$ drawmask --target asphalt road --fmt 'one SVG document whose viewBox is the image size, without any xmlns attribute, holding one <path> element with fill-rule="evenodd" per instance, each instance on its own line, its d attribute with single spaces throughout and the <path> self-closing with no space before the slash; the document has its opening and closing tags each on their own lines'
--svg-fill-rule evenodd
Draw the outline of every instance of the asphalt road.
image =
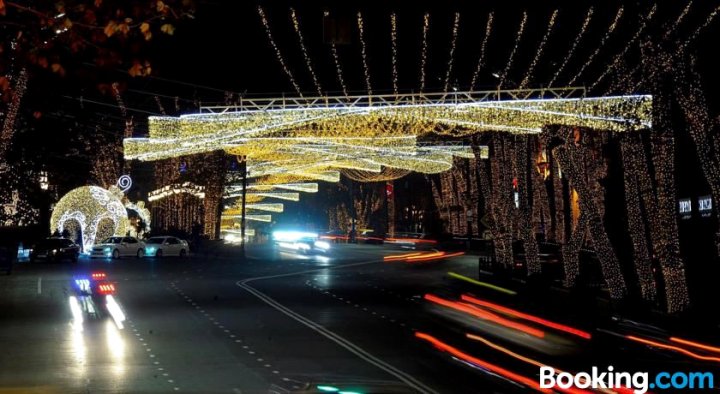
<svg viewBox="0 0 720 394">
<path fill-rule="evenodd" d="M 0 393 L 156 393 L 175 392 L 212 393 L 319 393 L 319 386 L 332 386 L 349 393 L 510 393 L 527 391 L 509 371 L 536 381 L 538 369 L 531 359 L 570 369 L 605 363 L 630 368 L 659 361 L 678 370 L 692 365 L 672 351 L 629 341 L 623 336 L 628 333 L 659 341 L 665 334 L 633 324 L 598 323 L 594 311 L 579 316 L 562 310 L 584 311 L 567 303 L 567 298 L 556 300 L 506 294 L 494 289 L 470 285 L 474 296 L 489 302 L 538 309 L 592 333 L 593 342 L 493 306 L 461 311 L 422 299 L 429 292 L 447 300 L 468 290 L 447 277 L 449 271 L 477 277 L 477 259 L 465 256 L 412 264 L 402 261 L 383 261 L 384 256 L 406 253 L 384 246 L 339 244 L 327 255 L 303 255 L 269 246 L 249 247 L 247 261 L 240 261 L 238 249 L 229 248 L 216 255 L 194 255 L 188 258 L 102 259 L 82 259 L 77 263 L 20 263 L 12 276 L 0 276 Z M 116 287 L 115 297 L 126 315 L 122 330 L 106 312 L 94 317 L 87 315 L 81 326 L 75 321 L 69 304 L 75 278 L 102 270 Z M 442 351 L 416 336 L 423 332 L 462 352 L 481 358 L 467 362 L 465 355 Z"/>
<path fill-rule="evenodd" d="M 0 391 L 77 393 L 116 392 L 281 393 L 306 390 L 311 393 L 321 384 L 362 392 L 473 392 L 477 386 L 477 376 L 428 352 L 412 335 L 422 313 L 421 297 L 424 292 L 442 283 L 444 273 L 463 262 L 452 260 L 415 267 L 382 262 L 382 256 L 399 252 L 379 246 L 338 245 L 329 256 L 307 256 L 265 247 L 249 248 L 247 262 L 243 262 L 230 252 L 217 256 L 194 256 L 187 258 L 96 260 L 81 259 L 79 263 L 19 263 L 12 276 L 0 277 Z M 116 297 L 128 319 L 120 331 L 109 316 L 85 320 L 82 331 L 73 328 L 68 298 L 72 293 L 73 278 L 94 271 L 103 271 L 116 286 Z"/>
</svg>

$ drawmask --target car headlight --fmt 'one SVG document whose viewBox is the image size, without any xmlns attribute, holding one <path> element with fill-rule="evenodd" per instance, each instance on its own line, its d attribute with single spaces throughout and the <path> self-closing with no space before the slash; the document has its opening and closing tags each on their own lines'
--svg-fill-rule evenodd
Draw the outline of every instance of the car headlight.
<svg viewBox="0 0 720 394">
<path fill-rule="evenodd" d="M 322 250 L 329 250 L 331 246 L 330 243 L 329 243 L 325 241 L 315 241 L 314 244 L 315 247 Z"/>
</svg>

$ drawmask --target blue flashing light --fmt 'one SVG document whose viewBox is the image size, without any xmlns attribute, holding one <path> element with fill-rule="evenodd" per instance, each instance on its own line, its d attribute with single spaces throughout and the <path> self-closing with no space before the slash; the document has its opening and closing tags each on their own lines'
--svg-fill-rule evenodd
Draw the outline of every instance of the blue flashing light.
<svg viewBox="0 0 720 394">
<path fill-rule="evenodd" d="M 339 388 L 333 386 L 323 385 L 319 385 L 317 386 L 316 386 L 319 391 L 328 392 L 338 392 L 340 391 Z"/>
</svg>

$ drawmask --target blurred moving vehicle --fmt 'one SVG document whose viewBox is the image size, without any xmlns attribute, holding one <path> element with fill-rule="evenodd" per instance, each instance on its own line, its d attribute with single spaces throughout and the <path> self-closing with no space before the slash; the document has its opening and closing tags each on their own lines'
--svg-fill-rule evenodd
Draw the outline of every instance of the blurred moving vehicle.
<svg viewBox="0 0 720 394">
<path fill-rule="evenodd" d="M 155 237 L 152 237 L 145 241 L 145 256 L 154 256 L 160 258 L 166 256 L 173 256 L 186 257 L 189 250 L 188 242 L 173 236 L 159 236 Z"/>
<path fill-rule="evenodd" d="M 100 243 L 93 246 L 91 253 L 91 258 L 102 257 L 112 257 L 114 260 L 124 256 L 134 256 L 141 259 L 145 253 L 145 244 L 134 237 L 121 237 L 117 236 L 107 238 Z"/>
<path fill-rule="evenodd" d="M 107 315 L 113 320 L 118 329 L 123 330 L 126 317 L 121 307 L 115 298 L 116 291 L 116 287 L 114 283 L 107 280 L 107 275 L 103 272 L 93 272 L 89 275 L 81 275 L 73 278 L 73 282 L 71 287 L 73 291 L 69 298 L 70 309 L 73 316 L 72 325 L 77 331 L 83 331 L 84 322 L 88 320 L 103 320 Z"/>
<path fill-rule="evenodd" d="M 273 239 L 276 245 L 280 248 L 294 250 L 305 254 L 322 253 L 330 252 L 331 244 L 326 240 L 320 239 L 316 233 L 296 231 L 275 231 L 273 234 Z"/>
<path fill-rule="evenodd" d="M 53 261 L 58 262 L 64 260 L 69 260 L 77 263 L 80 252 L 80 247 L 71 240 L 63 238 L 52 237 L 40 241 L 33 246 L 29 255 L 30 262 L 34 262 L 41 260 Z"/>
<path fill-rule="evenodd" d="M 362 242 L 366 244 L 375 244 L 380 245 L 384 244 L 385 240 L 385 236 L 380 235 L 375 233 L 374 230 L 368 229 L 363 229 L 357 237 L 357 242 Z"/>
<path fill-rule="evenodd" d="M 423 233 L 418 233 L 396 232 L 393 237 L 386 238 L 384 242 L 389 244 L 393 244 L 403 249 L 420 250 L 430 250 L 437 247 L 438 241 L 434 237 L 429 234 Z"/>
<path fill-rule="evenodd" d="M 336 243 L 343 242 L 347 242 L 349 238 L 349 236 L 347 232 L 340 230 L 331 230 L 319 236 L 320 239 L 324 240 L 328 240 L 332 241 Z"/>
</svg>

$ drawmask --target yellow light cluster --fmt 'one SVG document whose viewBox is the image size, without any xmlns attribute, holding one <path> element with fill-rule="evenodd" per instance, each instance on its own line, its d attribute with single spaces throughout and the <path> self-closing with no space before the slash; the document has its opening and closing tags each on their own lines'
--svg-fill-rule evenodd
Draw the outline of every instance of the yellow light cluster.
<svg viewBox="0 0 720 394">
<path fill-rule="evenodd" d="M 280 213 L 284 211 L 284 204 L 280 203 L 265 203 L 259 204 L 246 204 L 246 209 L 253 210 L 258 210 L 262 211 Z"/>
<path fill-rule="evenodd" d="M 175 194 L 190 194 L 201 199 L 205 198 L 205 188 L 194 184 L 190 182 L 185 182 L 181 184 L 175 184 L 166 186 L 148 193 L 148 201 L 156 201 Z"/>
<path fill-rule="evenodd" d="M 321 160 L 324 166 L 332 168 L 332 162 L 355 162 L 372 163 L 425 173 L 433 173 L 452 164 L 452 157 L 446 157 L 444 166 L 436 162 L 432 152 L 417 148 L 417 139 L 438 132 L 460 136 L 498 130 L 519 133 L 540 133 L 544 125 L 574 126 L 615 131 L 635 130 L 650 127 L 650 113 L 652 101 L 650 96 L 620 96 L 614 97 L 571 99 L 542 99 L 468 102 L 456 104 L 400 105 L 313 107 L 225 113 L 188 115 L 177 117 L 153 117 L 149 118 L 150 138 L 125 138 L 125 155 L 127 159 L 156 160 L 220 150 L 247 156 L 251 167 L 265 164 L 279 172 L 284 172 L 282 161 L 289 160 L 294 164 L 304 163 L 316 167 Z M 271 170 L 251 169 L 251 176 L 269 174 Z"/>
<path fill-rule="evenodd" d="M 53 209 L 50 226 L 52 232 L 57 231 L 62 233 L 66 229 L 72 233 L 78 231 L 82 234 L 83 252 L 88 252 L 95 243 L 96 239 L 103 239 L 113 235 L 125 235 L 129 224 L 126 209 L 121 200 L 122 194 L 115 186 L 108 190 L 95 186 L 85 186 L 74 189 L 63 196 Z"/>
</svg>

